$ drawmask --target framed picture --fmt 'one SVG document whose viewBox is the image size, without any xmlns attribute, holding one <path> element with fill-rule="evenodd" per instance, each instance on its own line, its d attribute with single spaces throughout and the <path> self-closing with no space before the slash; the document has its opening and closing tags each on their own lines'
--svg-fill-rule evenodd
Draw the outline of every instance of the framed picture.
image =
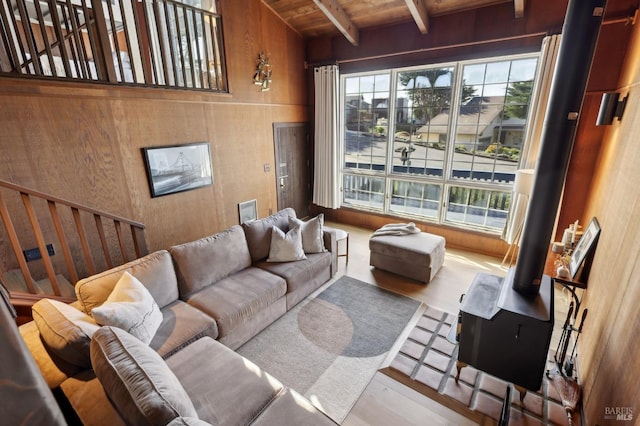
<svg viewBox="0 0 640 426">
<path fill-rule="evenodd" d="M 213 174 L 209 142 L 199 142 L 187 144 L 168 146 L 143 148 L 144 155 L 151 196 L 156 197 L 190 190 L 213 184 Z"/>
<path fill-rule="evenodd" d="M 258 218 L 257 213 L 257 200 L 255 199 L 239 203 L 238 207 L 239 213 L 239 220 L 241 224 L 252 220 L 256 220 Z"/>
<path fill-rule="evenodd" d="M 571 256 L 569 267 L 572 278 L 575 278 L 578 271 L 587 256 L 595 249 L 600 232 L 600 226 L 595 216 L 590 222 L 576 246 Z"/>
</svg>

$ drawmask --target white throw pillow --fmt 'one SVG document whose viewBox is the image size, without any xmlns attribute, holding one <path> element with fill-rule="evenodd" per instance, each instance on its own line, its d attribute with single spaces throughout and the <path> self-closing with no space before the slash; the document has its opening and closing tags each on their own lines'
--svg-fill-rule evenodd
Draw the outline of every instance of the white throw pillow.
<svg viewBox="0 0 640 426">
<path fill-rule="evenodd" d="M 285 262 L 301 260 L 306 258 L 302 245 L 301 231 L 299 226 L 296 226 L 290 229 L 286 234 L 276 226 L 273 226 L 271 240 L 269 256 L 266 262 Z"/>
<path fill-rule="evenodd" d="M 103 305 L 92 309 L 92 315 L 98 324 L 105 326 L 114 326 L 122 329 L 149 345 L 164 317 L 153 297 L 141 282 L 129 273 L 126 270 Z"/>
<path fill-rule="evenodd" d="M 326 252 L 323 239 L 323 228 L 324 216 L 322 212 L 319 215 L 305 222 L 299 219 L 289 216 L 289 225 L 291 229 L 295 226 L 300 226 L 301 232 L 303 250 L 306 254 Z"/>
</svg>

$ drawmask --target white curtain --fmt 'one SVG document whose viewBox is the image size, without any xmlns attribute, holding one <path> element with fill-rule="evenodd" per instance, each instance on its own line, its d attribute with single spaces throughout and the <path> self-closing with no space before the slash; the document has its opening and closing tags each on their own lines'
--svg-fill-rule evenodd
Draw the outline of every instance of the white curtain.
<svg viewBox="0 0 640 426">
<path fill-rule="evenodd" d="M 339 160 L 338 126 L 339 108 L 339 73 L 337 65 L 332 65 L 314 68 L 315 101 L 315 123 L 314 140 L 315 144 L 314 155 L 314 176 L 313 203 L 319 206 L 335 209 L 339 207 L 340 203 L 338 187 L 340 183 L 338 170 Z"/>
<path fill-rule="evenodd" d="M 534 169 L 536 164 L 540 145 L 540 141 L 545 117 L 561 38 L 559 34 L 545 37 L 542 43 L 541 54 L 539 64 L 539 77 L 536 85 L 533 90 L 532 101 L 530 107 L 532 112 L 526 132 L 524 148 L 522 155 L 521 169 Z M 502 237 L 510 245 L 518 244 L 524 223 L 529 199 L 528 195 L 513 193 L 512 203 Z"/>
</svg>

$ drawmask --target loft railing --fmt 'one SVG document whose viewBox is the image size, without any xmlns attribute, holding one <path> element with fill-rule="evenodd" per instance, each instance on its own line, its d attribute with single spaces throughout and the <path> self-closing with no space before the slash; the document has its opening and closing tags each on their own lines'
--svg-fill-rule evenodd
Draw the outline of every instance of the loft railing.
<svg viewBox="0 0 640 426">
<path fill-rule="evenodd" d="M 72 79 L 83 81 L 131 84 L 227 92 L 227 81 L 224 54 L 221 17 L 215 13 L 215 5 L 211 1 L 208 10 L 173 0 L 0 0 L 0 73 L 15 75 Z"/>
<path fill-rule="evenodd" d="M 64 300 L 73 300 L 73 286 L 78 280 L 148 254 L 143 224 L 94 209 L 5 181 L 0 179 L 0 217 L 4 226 L 4 234 L 0 233 L 0 280 L 10 290 L 12 298 L 16 297 L 26 303 L 34 301 L 43 296 L 51 296 Z M 71 290 L 65 288 L 71 283 Z"/>
</svg>

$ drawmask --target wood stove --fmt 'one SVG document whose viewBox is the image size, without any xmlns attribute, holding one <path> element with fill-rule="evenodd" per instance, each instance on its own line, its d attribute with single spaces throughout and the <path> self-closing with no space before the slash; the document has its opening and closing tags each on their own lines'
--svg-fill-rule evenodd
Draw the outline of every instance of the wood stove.
<svg viewBox="0 0 640 426">
<path fill-rule="evenodd" d="M 462 302 L 459 318 L 459 330 L 458 375 L 464 364 L 472 365 L 478 369 L 513 383 L 521 388 L 532 390 L 540 390 L 554 323 L 554 303 L 552 282 L 548 276 L 544 276 L 540 288 L 539 296 L 533 300 L 513 290 L 512 285 L 514 269 L 510 269 L 505 279 L 482 272 L 476 276 Z"/>
</svg>

